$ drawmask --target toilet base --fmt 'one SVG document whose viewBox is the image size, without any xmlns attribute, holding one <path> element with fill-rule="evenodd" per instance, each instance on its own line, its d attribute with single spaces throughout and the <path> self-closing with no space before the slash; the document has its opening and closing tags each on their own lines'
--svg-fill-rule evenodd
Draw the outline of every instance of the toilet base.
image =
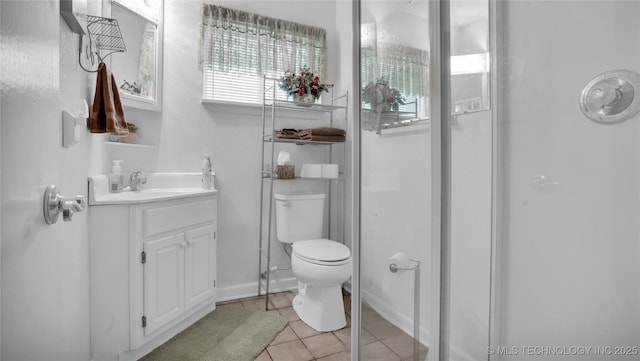
<svg viewBox="0 0 640 361">
<path fill-rule="evenodd" d="M 300 285 L 298 295 L 293 298 L 293 308 L 301 320 L 314 329 L 321 332 L 326 332 L 338 330 L 346 326 L 346 321 L 341 286 L 339 285 L 334 285 L 326 287 L 321 287 L 305 285 Z"/>
</svg>

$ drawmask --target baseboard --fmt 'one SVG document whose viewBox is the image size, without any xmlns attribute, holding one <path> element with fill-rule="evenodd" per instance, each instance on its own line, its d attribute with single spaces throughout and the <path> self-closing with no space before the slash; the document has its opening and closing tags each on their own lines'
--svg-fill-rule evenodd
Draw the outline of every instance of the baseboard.
<svg viewBox="0 0 640 361">
<path fill-rule="evenodd" d="M 217 289 L 217 301 L 226 301 L 249 297 L 258 296 L 258 282 L 250 282 L 242 284 L 225 287 L 221 287 Z M 288 291 L 297 289 L 298 283 L 294 277 L 271 281 L 269 289 L 270 293 Z"/>
<path fill-rule="evenodd" d="M 384 302 L 378 297 L 371 293 L 365 290 L 362 290 L 362 298 L 377 312 L 388 321 L 409 335 L 413 337 L 413 315 L 410 317 L 399 312 Z M 430 334 L 429 329 L 420 324 L 420 342 L 425 345 L 429 346 Z M 430 310 L 424 310 L 420 312 L 430 312 Z"/>
<path fill-rule="evenodd" d="M 342 284 L 343 289 L 345 289 L 350 294 L 352 294 L 352 285 L 351 280 L 349 280 Z"/>
</svg>

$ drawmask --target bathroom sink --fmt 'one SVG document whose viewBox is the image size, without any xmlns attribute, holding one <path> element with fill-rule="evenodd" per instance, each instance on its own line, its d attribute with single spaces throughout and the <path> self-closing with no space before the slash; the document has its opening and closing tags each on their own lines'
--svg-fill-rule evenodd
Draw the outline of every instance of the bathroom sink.
<svg viewBox="0 0 640 361">
<path fill-rule="evenodd" d="M 160 201 L 190 197 L 195 197 L 218 193 L 215 189 L 207 190 L 203 190 L 201 186 L 201 173 L 150 173 L 145 175 L 148 181 L 138 190 L 113 193 L 108 192 L 108 179 L 106 175 L 93 176 L 89 177 L 89 205 L 135 204 Z"/>
</svg>

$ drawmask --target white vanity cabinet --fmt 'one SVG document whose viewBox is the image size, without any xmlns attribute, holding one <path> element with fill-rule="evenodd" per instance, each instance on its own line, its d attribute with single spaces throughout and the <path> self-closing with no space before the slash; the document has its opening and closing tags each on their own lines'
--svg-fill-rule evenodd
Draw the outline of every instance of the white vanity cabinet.
<svg viewBox="0 0 640 361">
<path fill-rule="evenodd" d="M 97 361 L 106 360 L 135 360 L 165 342 L 215 308 L 216 258 L 216 222 L 217 194 L 209 194 L 200 196 L 150 202 L 141 202 L 125 205 L 103 205 L 90 207 L 91 321 L 93 359 Z"/>
</svg>

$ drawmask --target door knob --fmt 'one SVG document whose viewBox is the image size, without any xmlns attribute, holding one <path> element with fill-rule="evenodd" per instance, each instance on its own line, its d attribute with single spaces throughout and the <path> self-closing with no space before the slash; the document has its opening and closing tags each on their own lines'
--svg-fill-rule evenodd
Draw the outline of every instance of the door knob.
<svg viewBox="0 0 640 361">
<path fill-rule="evenodd" d="M 61 195 L 56 186 L 51 185 L 46 188 L 43 203 L 43 207 L 44 217 L 47 224 L 52 224 L 56 223 L 59 217 L 60 213 L 63 213 L 63 221 L 72 221 L 73 212 L 81 212 L 84 210 L 86 203 L 85 199 L 83 195 L 78 195 L 73 198 L 67 199 Z"/>
</svg>

